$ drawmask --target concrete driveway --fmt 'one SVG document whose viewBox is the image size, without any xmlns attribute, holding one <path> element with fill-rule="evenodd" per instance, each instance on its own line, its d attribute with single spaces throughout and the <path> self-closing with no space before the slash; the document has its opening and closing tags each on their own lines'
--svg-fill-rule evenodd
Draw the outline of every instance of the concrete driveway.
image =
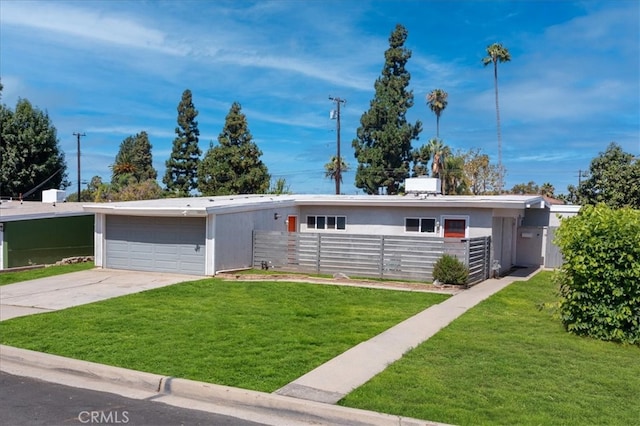
<svg viewBox="0 0 640 426">
<path fill-rule="evenodd" d="M 0 286 L 0 321 L 22 316 L 45 312 L 54 311 L 120 296 L 175 284 L 181 282 L 198 280 L 207 277 L 161 273 L 117 270 L 96 268 L 94 269 Z"/>
</svg>

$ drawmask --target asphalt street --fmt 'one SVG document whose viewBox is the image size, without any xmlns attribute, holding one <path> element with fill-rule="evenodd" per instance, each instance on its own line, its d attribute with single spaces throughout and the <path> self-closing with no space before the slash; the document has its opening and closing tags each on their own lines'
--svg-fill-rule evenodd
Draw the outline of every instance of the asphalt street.
<svg viewBox="0 0 640 426">
<path fill-rule="evenodd" d="M 0 372 L 0 424 L 15 426 L 39 426 L 97 425 L 164 426 L 259 426 L 260 424 L 222 415 L 176 407 L 159 402 L 131 399 L 113 394 L 66 386 Z"/>
</svg>

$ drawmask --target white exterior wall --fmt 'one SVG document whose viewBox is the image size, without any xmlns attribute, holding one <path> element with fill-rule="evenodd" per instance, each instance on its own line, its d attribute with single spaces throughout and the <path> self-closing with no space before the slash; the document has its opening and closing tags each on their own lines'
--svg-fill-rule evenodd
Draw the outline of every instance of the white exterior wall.
<svg viewBox="0 0 640 426">
<path fill-rule="evenodd" d="M 434 218 L 442 225 L 445 218 L 464 218 L 468 220 L 468 238 L 491 235 L 492 217 L 492 209 L 451 208 L 407 207 L 399 207 L 387 208 L 383 207 L 315 206 L 301 206 L 299 218 L 300 232 L 327 232 L 375 235 L 415 235 L 434 236 L 433 234 L 424 234 L 405 231 L 405 218 Z M 319 230 L 307 228 L 307 218 L 309 216 L 346 216 L 346 230 Z M 444 230 L 441 225 L 438 237 L 443 235 Z"/>
<path fill-rule="evenodd" d="M 94 265 L 97 267 L 103 267 L 107 261 L 104 259 L 105 253 L 105 225 L 106 221 L 105 214 L 97 213 L 94 216 Z"/>
<path fill-rule="evenodd" d="M 215 264 L 216 256 L 215 249 L 216 235 L 215 231 L 216 227 L 216 221 L 217 217 L 211 214 L 206 217 L 205 254 L 205 275 L 210 276 L 215 275 Z"/>
<path fill-rule="evenodd" d="M 4 230 L 4 224 L 0 222 L 0 270 L 5 269 L 4 266 L 4 250 L 3 252 L 4 246 L 3 247 L 4 242 L 4 233 L 3 228 Z"/>
<path fill-rule="evenodd" d="M 253 243 L 252 236 L 253 230 L 280 231 L 287 231 L 287 215 L 297 215 L 297 208 L 290 207 L 288 208 L 275 208 L 215 215 L 215 235 L 212 242 L 214 249 L 213 255 L 208 253 L 208 257 L 213 257 L 214 272 L 252 267 L 252 257 Z M 278 219 L 274 219 L 274 214 L 278 214 Z"/>
<path fill-rule="evenodd" d="M 574 205 L 554 205 L 550 207 L 549 220 L 549 226 L 554 227 L 560 226 L 562 218 L 575 216 L 579 213 L 580 206 Z"/>
</svg>

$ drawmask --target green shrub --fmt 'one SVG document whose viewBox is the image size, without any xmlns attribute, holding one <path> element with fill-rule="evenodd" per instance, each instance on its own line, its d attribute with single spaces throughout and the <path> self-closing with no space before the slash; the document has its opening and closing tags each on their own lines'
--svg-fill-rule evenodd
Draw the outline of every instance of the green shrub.
<svg viewBox="0 0 640 426">
<path fill-rule="evenodd" d="M 560 293 L 559 312 L 564 325 L 569 332 L 579 335 L 584 335 L 603 340 L 640 344 L 640 211 L 627 208 L 613 209 L 602 204 L 595 206 L 584 206 L 577 216 L 564 219 L 556 234 L 555 242 L 559 247 L 563 256 L 563 264 L 556 277 Z"/>
<path fill-rule="evenodd" d="M 445 254 L 434 264 L 433 275 L 433 279 L 445 284 L 449 284 L 462 285 L 467 283 L 469 272 L 465 264 L 452 255 Z"/>
</svg>

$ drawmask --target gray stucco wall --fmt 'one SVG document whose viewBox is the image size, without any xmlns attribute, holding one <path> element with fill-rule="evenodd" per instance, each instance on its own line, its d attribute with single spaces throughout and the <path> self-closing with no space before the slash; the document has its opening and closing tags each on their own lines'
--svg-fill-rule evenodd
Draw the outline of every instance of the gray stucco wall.
<svg viewBox="0 0 640 426">
<path fill-rule="evenodd" d="M 527 209 L 524 218 L 522 222 L 522 226 L 530 227 L 547 226 L 549 225 L 550 217 L 550 213 L 548 209 Z"/>
<path fill-rule="evenodd" d="M 544 264 L 544 253 L 545 229 L 544 227 L 519 227 L 517 230 L 517 237 L 516 264 L 521 266 L 542 265 Z"/>
<path fill-rule="evenodd" d="M 297 215 L 297 208 L 279 208 L 215 215 L 215 239 L 214 270 L 218 271 L 251 267 L 252 263 L 252 230 L 283 231 L 287 230 L 286 220 L 288 215 Z M 278 219 L 273 218 L 277 212 Z"/>
<path fill-rule="evenodd" d="M 354 234 L 399 235 L 412 235 L 405 231 L 405 217 L 434 218 L 442 224 L 445 216 L 467 216 L 469 220 L 469 238 L 491 235 L 492 215 L 492 209 L 448 208 L 431 208 L 409 207 L 405 208 L 395 207 L 391 209 L 382 207 L 355 207 L 313 206 L 300 206 L 300 232 L 345 232 L 345 231 L 329 230 L 320 231 L 313 229 L 307 229 L 306 217 L 310 215 L 319 216 L 346 216 L 346 228 L 346 232 Z"/>
</svg>

